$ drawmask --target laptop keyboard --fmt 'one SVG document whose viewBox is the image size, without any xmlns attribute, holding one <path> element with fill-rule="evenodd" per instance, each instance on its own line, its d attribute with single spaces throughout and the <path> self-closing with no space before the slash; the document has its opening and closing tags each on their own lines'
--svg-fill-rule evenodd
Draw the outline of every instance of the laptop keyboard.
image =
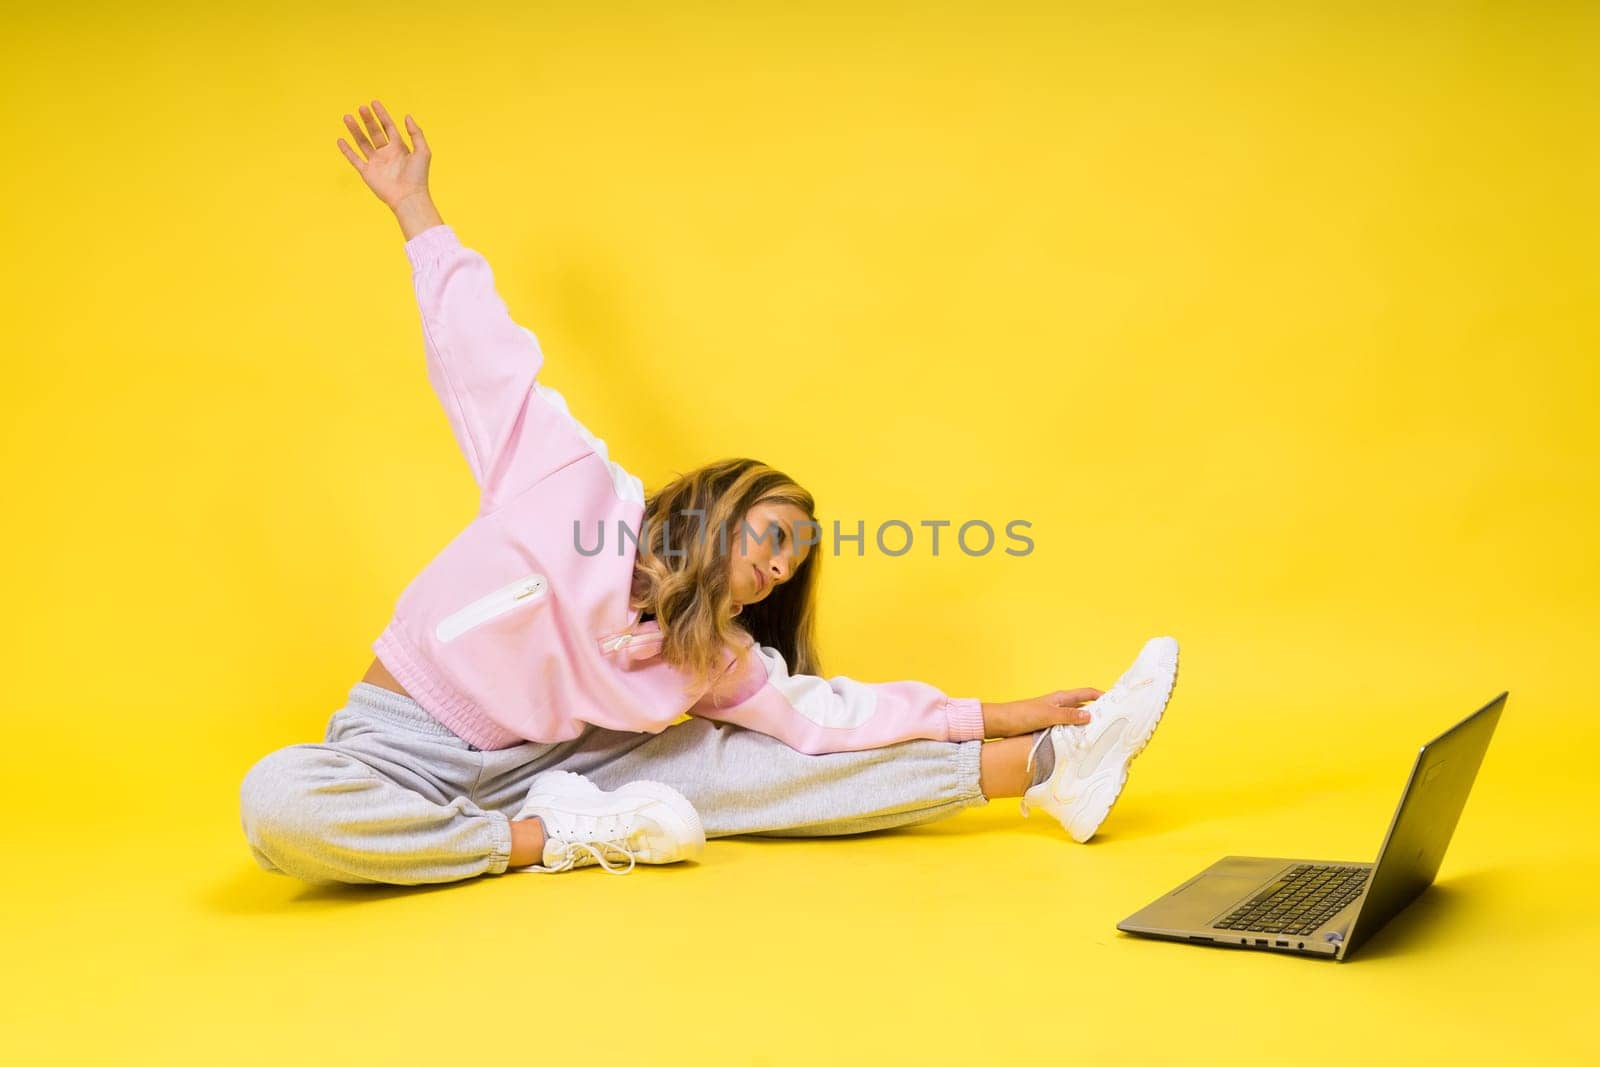
<svg viewBox="0 0 1600 1067">
<path fill-rule="evenodd" d="M 1304 935 L 1312 933 L 1324 922 L 1356 898 L 1364 889 L 1371 868 L 1308 864 L 1295 867 L 1261 893 L 1245 902 L 1213 924 L 1215 928 L 1235 930 Z"/>
</svg>

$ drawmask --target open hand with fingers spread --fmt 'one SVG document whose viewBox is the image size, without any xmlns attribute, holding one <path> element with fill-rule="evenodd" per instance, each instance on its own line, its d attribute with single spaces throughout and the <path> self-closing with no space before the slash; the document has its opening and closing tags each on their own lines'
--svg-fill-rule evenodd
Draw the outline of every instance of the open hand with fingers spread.
<svg viewBox="0 0 1600 1067">
<path fill-rule="evenodd" d="M 349 113 L 342 116 L 361 155 L 342 138 L 336 143 L 368 186 L 389 208 L 397 210 L 410 196 L 428 197 L 428 171 L 431 154 L 424 133 L 409 114 L 404 119 L 414 147 L 408 148 L 398 129 L 381 102 L 373 99 L 371 109 L 364 105 L 358 108 L 365 130 Z"/>
</svg>

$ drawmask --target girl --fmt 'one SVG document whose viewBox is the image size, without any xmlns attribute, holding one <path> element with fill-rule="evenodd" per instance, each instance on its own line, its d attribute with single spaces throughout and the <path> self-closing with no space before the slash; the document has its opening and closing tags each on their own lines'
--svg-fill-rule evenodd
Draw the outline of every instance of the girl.
<svg viewBox="0 0 1600 1067">
<path fill-rule="evenodd" d="M 649 495 L 538 376 L 544 358 L 535 334 L 510 319 L 487 263 L 443 222 L 428 193 L 429 143 L 409 115 L 410 149 L 381 103 L 344 118 L 361 155 L 341 138 L 336 144 L 401 225 L 419 304 L 429 377 L 481 492 L 479 515 L 403 589 L 390 622 L 372 645 L 377 658 L 330 721 L 322 743 L 289 745 L 256 761 L 241 783 L 241 823 L 257 863 L 311 882 L 418 884 L 510 871 L 556 872 L 596 863 L 615 873 L 698 857 L 709 835 L 829 836 L 929 821 L 996 797 L 1018 796 L 1051 812 L 1079 842 L 1095 834 L 1163 713 L 1177 676 L 1177 642 L 1155 637 L 1109 693 L 1086 687 L 1008 703 L 952 697 L 921 681 L 868 684 L 842 676 L 822 678 L 813 636 L 819 554 L 814 497 L 783 473 L 753 459 L 726 459 L 689 472 Z"/>
</svg>

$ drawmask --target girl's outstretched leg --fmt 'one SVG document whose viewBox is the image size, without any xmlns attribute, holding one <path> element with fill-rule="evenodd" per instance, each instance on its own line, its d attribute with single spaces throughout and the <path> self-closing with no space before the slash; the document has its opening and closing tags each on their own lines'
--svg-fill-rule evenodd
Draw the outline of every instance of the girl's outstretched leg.
<svg viewBox="0 0 1600 1067">
<path fill-rule="evenodd" d="M 708 838 L 747 834 L 767 836 L 836 836 L 933 821 L 988 802 L 990 796 L 1020 796 L 1027 783 L 1022 779 L 1031 737 L 1014 738 L 999 742 L 915 740 L 869 750 L 812 755 L 797 751 L 778 739 L 751 729 L 695 718 L 671 726 L 658 734 L 634 734 L 592 729 L 563 754 L 560 767 L 581 774 L 608 791 L 641 777 L 664 782 L 683 793 L 699 812 Z"/>
</svg>

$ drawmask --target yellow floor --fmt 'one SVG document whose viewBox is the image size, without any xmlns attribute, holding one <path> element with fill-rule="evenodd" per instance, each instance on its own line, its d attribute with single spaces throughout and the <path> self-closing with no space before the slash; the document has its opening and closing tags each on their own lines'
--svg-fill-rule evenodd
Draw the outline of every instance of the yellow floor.
<svg viewBox="0 0 1600 1067">
<path fill-rule="evenodd" d="M 1585 887 L 1598 872 L 1588 771 L 1571 754 L 1594 743 L 1593 731 L 1553 740 L 1540 727 L 1549 710 L 1513 693 L 1436 885 L 1345 964 L 1134 939 L 1113 929 L 1116 921 L 1224 853 L 1372 859 L 1418 743 L 1474 707 L 1363 708 L 1325 732 L 1324 750 L 1270 755 L 1274 737 L 1315 737 L 1314 720 L 1261 716 L 1219 733 L 1216 710 L 1177 699 L 1098 840 L 1074 845 L 1046 816 L 1023 820 L 1008 800 L 924 827 L 829 841 L 713 840 L 702 862 L 612 876 L 592 867 L 560 876 L 515 875 L 431 888 L 315 888 L 257 870 L 245 853 L 233 793 L 253 754 L 236 741 L 189 743 L 199 771 L 140 786 L 138 767 L 118 762 L 115 740 L 77 748 L 104 783 L 94 803 L 63 811 L 46 780 L 9 779 L 36 802 L 36 819 L 10 836 L 8 1041 L 26 1062 L 216 1062 L 312 1064 L 509 1056 L 577 1062 L 1198 1062 L 1271 1059 L 1291 1050 L 1299 1063 L 1392 1062 L 1592 1062 L 1598 1046 L 1583 1017 L 1597 942 Z"/>
</svg>

